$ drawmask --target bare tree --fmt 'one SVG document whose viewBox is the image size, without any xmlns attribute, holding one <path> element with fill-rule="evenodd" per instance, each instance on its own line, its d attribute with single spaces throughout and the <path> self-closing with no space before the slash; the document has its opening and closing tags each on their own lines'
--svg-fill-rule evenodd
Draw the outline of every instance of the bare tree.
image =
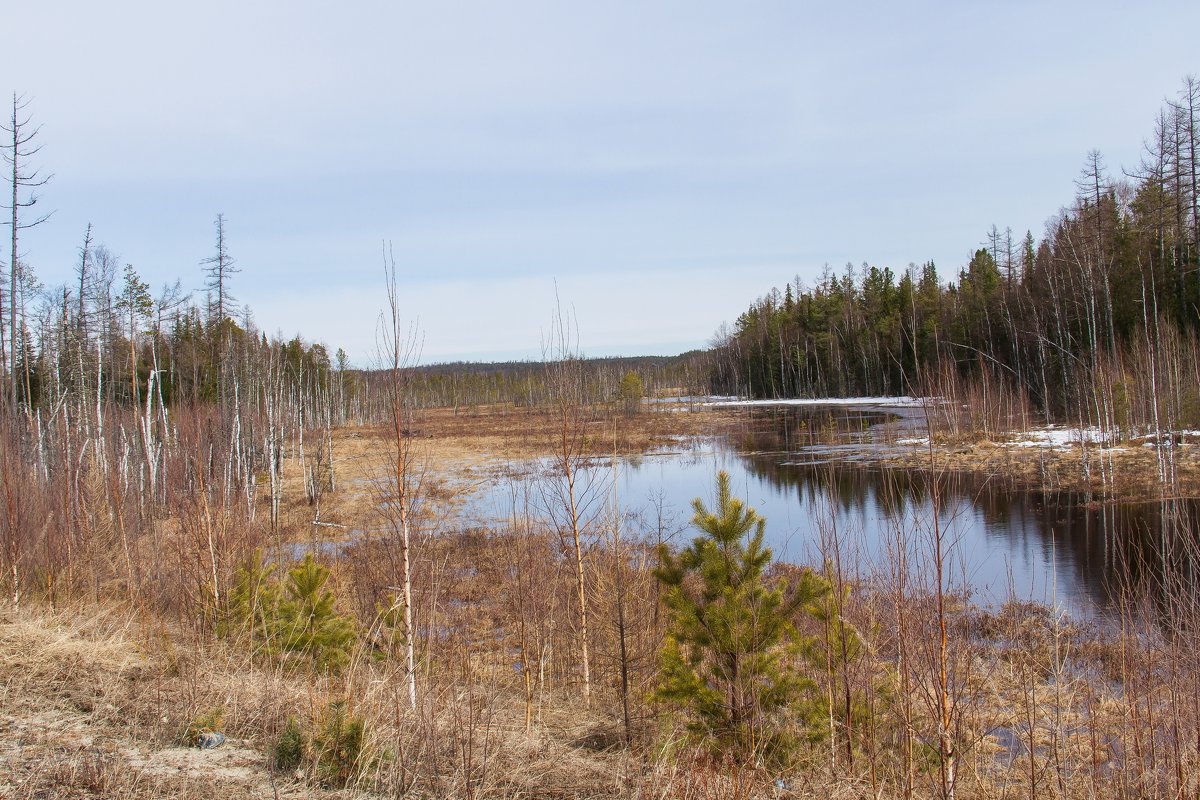
<svg viewBox="0 0 1200 800">
<path fill-rule="evenodd" d="M 14 342 L 20 334 L 17 352 L 20 356 L 20 361 L 13 363 L 13 381 L 23 387 L 22 392 L 26 404 L 31 407 L 34 401 L 31 385 L 31 364 L 36 358 L 30 333 L 26 321 L 26 310 L 31 297 L 37 297 L 44 288 L 31 267 L 26 262 L 18 262 L 17 291 L 13 298 L 13 306 L 19 308 L 20 325 L 13 335 Z"/>
<path fill-rule="evenodd" d="M 543 502 L 565 548 L 569 550 L 574 567 L 583 701 L 586 708 L 591 707 L 591 679 L 588 622 L 588 596 L 586 580 L 584 536 L 598 500 L 604 493 L 604 477 L 596 470 L 586 469 L 590 452 L 587 438 L 588 402 L 582 359 L 577 350 L 577 335 L 572 332 L 572 320 L 556 305 L 547 341 L 543 345 L 544 356 L 548 361 L 546 380 L 554 416 L 553 443 L 554 451 L 550 459 L 552 475 L 543 484 Z"/>
<path fill-rule="evenodd" d="M 1183 217 L 1190 211 L 1191 221 L 1191 247 L 1194 252 L 1200 252 L 1200 169 L 1197 162 L 1197 142 L 1200 137 L 1197 119 L 1200 114 L 1200 81 L 1193 75 L 1187 75 L 1178 94 L 1179 100 L 1168 104 L 1176 121 L 1177 134 L 1176 139 L 1176 177 L 1180 188 L 1181 206 L 1187 207 Z M 1187 230 L 1181 230 L 1180 234 L 1187 243 Z"/>
<path fill-rule="evenodd" d="M 18 246 L 19 232 L 36 226 L 47 220 L 50 214 L 23 221 L 20 217 L 22 210 L 34 207 L 39 197 L 32 191 L 48 182 L 51 176 L 42 176 L 37 169 L 30 170 L 25 162 L 40 152 L 41 146 L 33 144 L 41 127 L 30 128 L 31 118 L 25 113 L 30 101 L 13 93 L 11 120 L 6 124 L 0 124 L 0 129 L 11 135 L 11 140 L 4 143 L 4 159 L 10 166 L 11 204 L 5 207 L 11 211 L 11 219 L 8 223 L 11 229 L 9 312 L 8 328 L 10 369 L 15 371 L 17 360 L 17 303 L 20 262 Z M 14 373 L 9 383 L 11 405 L 15 408 L 17 400 L 17 380 Z M 3 350 L 3 326 L 0 324 L 0 350 Z M 25 198 L 21 197 L 24 191 L 30 192 Z"/>
<path fill-rule="evenodd" d="M 416 709 L 415 654 L 411 565 L 411 525 L 414 503 L 420 487 L 414 456 L 412 438 L 413 418 L 408 373 L 419 357 L 419 340 L 415 329 L 402 323 L 394 257 L 389 250 L 385 259 L 385 279 L 389 306 L 381 315 L 378 332 L 378 357 L 384 380 L 390 436 L 383 506 L 389 524 L 400 540 L 401 556 L 400 595 L 405 652 L 407 691 L 410 707 Z"/>
</svg>

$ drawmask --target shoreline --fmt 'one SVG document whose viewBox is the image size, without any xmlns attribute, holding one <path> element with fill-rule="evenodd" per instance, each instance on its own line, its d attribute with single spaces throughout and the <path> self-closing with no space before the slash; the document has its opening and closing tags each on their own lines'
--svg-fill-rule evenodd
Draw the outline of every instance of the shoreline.
<svg viewBox="0 0 1200 800">
<path fill-rule="evenodd" d="M 1022 488 L 1053 492 L 1093 493 L 1106 500 L 1122 502 L 1152 502 L 1161 500 L 1194 498 L 1200 496 L 1200 446 L 1192 442 L 1173 443 L 1177 479 L 1174 488 L 1159 481 L 1159 462 L 1154 448 L 1133 441 L 1108 447 L 1093 443 L 1085 447 L 1078 442 L 1067 445 L 1028 445 L 1028 432 L 1013 431 L 1004 439 L 981 438 L 973 440 L 934 434 L 932 448 L 926 443 L 908 443 L 908 451 L 894 448 L 876 455 L 875 462 L 892 468 L 965 472 L 1009 481 Z"/>
<path fill-rule="evenodd" d="M 929 432 L 922 423 L 922 430 L 891 440 L 871 440 L 849 450 L 823 454 L 824 458 L 844 465 L 867 464 L 899 469 L 964 473 L 1005 480 L 1018 487 L 1049 492 L 1069 491 L 1096 494 L 1109 501 L 1136 502 L 1200 498 L 1200 431 L 1164 432 L 1174 459 L 1175 485 L 1165 484 L 1159 480 L 1160 462 L 1153 435 L 1134 436 L 1108 443 L 1099 430 L 1058 425 L 973 434 L 933 433 L 931 449 Z M 751 400 L 724 398 L 697 399 L 681 410 L 693 415 L 720 411 L 733 416 L 750 409 L 779 408 L 836 408 L 893 414 L 897 420 L 921 419 L 910 412 L 931 400 L 905 397 L 826 398 L 778 400 Z M 727 418 L 714 435 L 732 431 Z"/>
<path fill-rule="evenodd" d="M 864 466 L 928 472 L 967 474 L 1002 481 L 1026 491 L 1093 493 L 1097 502 L 1153 502 L 1200 497 L 1200 437 L 1186 433 L 1173 443 L 1177 480 L 1170 490 L 1159 483 L 1156 450 L 1139 439 L 1110 447 L 1070 439 L 1078 430 L 1058 427 L 1010 432 L 988 438 L 934 434 L 932 448 L 924 431 L 900 430 L 892 440 L 878 438 L 822 454 L 822 459 L 842 467 Z M 440 510 L 451 510 L 465 494 L 526 462 L 550 456 L 553 451 L 553 415 L 541 408 L 482 407 L 468 410 L 444 408 L 424 411 L 413 440 L 426 466 L 423 473 L 430 495 Z M 752 409 L 794 407 L 796 403 L 718 403 L 648 404 L 639 414 L 593 420 L 588 435 L 594 457 L 643 455 L 670 448 L 685 439 L 745 436 Z M 358 489 L 336 492 L 323 501 L 321 521 L 350 529 L 370 524 L 374 515 L 363 495 L 372 493 L 379 449 L 387 445 L 387 431 L 372 427 L 348 426 L 333 430 L 335 461 L 341 485 Z M 805 406 L 825 406 L 904 414 L 911 404 L 881 403 L 879 397 L 838 403 L 806 401 Z M 286 470 L 285 481 L 300 482 L 300 473 Z M 299 516 L 312 513 L 306 504 L 291 509 Z"/>
</svg>

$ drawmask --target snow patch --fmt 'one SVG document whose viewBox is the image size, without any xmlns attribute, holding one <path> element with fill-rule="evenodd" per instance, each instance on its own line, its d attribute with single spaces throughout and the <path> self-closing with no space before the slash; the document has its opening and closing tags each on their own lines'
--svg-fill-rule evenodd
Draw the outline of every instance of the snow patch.
<svg viewBox="0 0 1200 800">
<path fill-rule="evenodd" d="M 1101 453 L 1120 452 L 1126 449 L 1115 442 L 1116 433 L 1112 431 L 1106 432 L 1097 427 L 1077 427 L 1049 426 L 1024 432 L 1020 437 L 1008 442 L 1006 446 L 1029 448 L 1051 448 L 1066 450 L 1084 443 L 1095 445 L 1101 448 Z M 1177 432 L 1162 434 L 1162 444 L 1167 447 L 1200 436 L 1198 432 L 1190 430 L 1182 430 Z M 1155 435 L 1151 434 L 1147 436 L 1134 436 L 1130 438 L 1142 443 L 1142 447 L 1154 447 L 1158 443 Z"/>
<path fill-rule="evenodd" d="M 926 446 L 930 443 L 928 437 L 920 437 L 916 438 L 905 438 L 896 440 L 895 444 L 903 446 Z"/>
<path fill-rule="evenodd" d="M 716 407 L 794 406 L 859 406 L 882 407 L 922 407 L 928 403 L 939 402 L 930 398 L 916 398 L 908 396 L 883 396 L 877 397 L 827 398 L 803 398 L 758 400 L 742 399 L 712 398 L 700 403 L 705 406 Z"/>
<path fill-rule="evenodd" d="M 1107 443 L 1109 437 L 1100 429 L 1096 427 L 1079 428 L 1075 427 L 1050 426 L 1036 429 L 1025 432 L 1022 437 L 1009 442 L 1008 446 L 1024 448 L 1046 448 L 1067 449 L 1085 442 L 1091 444 L 1102 444 Z"/>
</svg>

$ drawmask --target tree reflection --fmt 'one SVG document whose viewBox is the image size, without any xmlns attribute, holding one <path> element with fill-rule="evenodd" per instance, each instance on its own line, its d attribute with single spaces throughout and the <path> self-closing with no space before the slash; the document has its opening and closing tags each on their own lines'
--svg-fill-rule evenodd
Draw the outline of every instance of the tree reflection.
<svg viewBox="0 0 1200 800">
<path fill-rule="evenodd" d="M 948 519 L 966 508 L 972 523 L 982 528 L 982 538 L 999 544 L 1008 559 L 1042 558 L 1053 567 L 1049 598 L 1080 598 L 1103 616 L 1111 617 L 1134 602 L 1145 602 L 1160 618 L 1174 617 L 1181 602 L 1193 609 L 1197 603 L 1195 521 L 1200 515 L 1200 503 L 1194 499 L 1169 499 L 1152 502 L 1112 502 L 1092 492 L 1048 492 L 1019 487 L 1007 479 L 984 475 L 881 467 L 832 457 L 851 437 L 872 441 L 861 429 L 894 421 L 894 415 L 838 409 L 776 408 L 749 415 L 746 428 L 735 437 L 746 473 L 790 497 L 812 514 L 833 513 L 861 520 L 868 551 L 888 537 L 896 523 L 915 523 L 932 518 L 931 495 L 939 499 L 938 517 Z M 931 492 L 931 480 L 937 480 L 937 493 Z"/>
</svg>

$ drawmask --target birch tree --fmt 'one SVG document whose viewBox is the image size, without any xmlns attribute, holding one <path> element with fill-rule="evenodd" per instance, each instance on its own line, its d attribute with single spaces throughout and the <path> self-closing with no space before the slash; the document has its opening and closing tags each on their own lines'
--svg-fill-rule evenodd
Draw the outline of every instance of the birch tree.
<svg viewBox="0 0 1200 800">
<path fill-rule="evenodd" d="M 401 609 L 395 609 L 395 601 L 390 612 L 402 611 L 402 635 L 404 640 L 407 693 L 410 707 L 416 709 L 415 654 L 411 557 L 411 530 L 414 501 L 419 490 L 420 482 L 415 474 L 416 465 L 411 437 L 413 412 L 407 373 L 419 357 L 419 344 L 415 329 L 406 327 L 402 320 L 394 259 L 389 252 L 385 262 L 385 276 L 388 304 L 380 318 L 378 332 L 378 357 L 384 377 L 389 438 L 384 509 L 389 523 L 400 542 L 401 560 L 398 591 Z"/>
<path fill-rule="evenodd" d="M 550 459 L 551 475 L 542 485 L 543 502 L 574 568 L 577 635 L 584 708 L 591 708 L 591 677 L 585 535 L 585 531 L 598 498 L 603 495 L 603 476 L 585 468 L 589 454 L 587 435 L 588 403 L 582 359 L 576 350 L 577 335 L 572 332 L 571 319 L 556 306 L 547 340 L 542 347 L 548 362 L 546 377 L 553 417 L 553 453 Z"/>
</svg>

